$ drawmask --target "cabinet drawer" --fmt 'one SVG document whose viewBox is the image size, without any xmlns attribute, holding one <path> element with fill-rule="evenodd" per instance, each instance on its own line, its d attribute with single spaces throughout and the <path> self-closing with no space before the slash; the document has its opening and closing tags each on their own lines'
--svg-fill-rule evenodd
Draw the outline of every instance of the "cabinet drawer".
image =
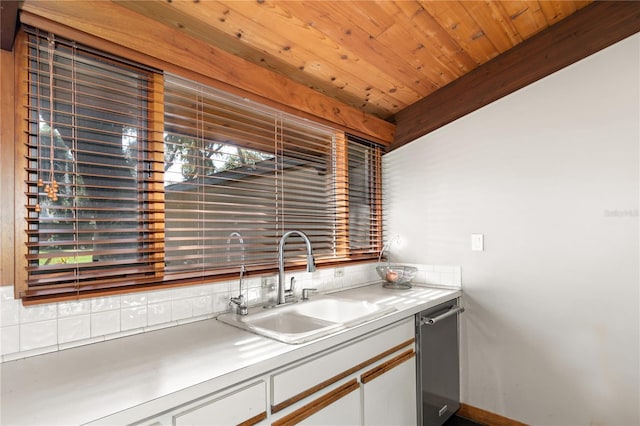
<svg viewBox="0 0 640 426">
<path fill-rule="evenodd" d="M 260 381 L 237 390 L 214 398 L 173 415 L 173 424 L 177 426 L 198 425 L 208 426 L 251 425 L 258 423 L 266 418 L 266 385 L 264 381 Z"/>
<path fill-rule="evenodd" d="M 283 371 L 271 375 L 272 388 L 272 412 L 276 412 L 353 373 L 409 345 L 414 346 L 414 320 L 410 318 L 393 325 L 367 338 L 309 360 Z"/>
<path fill-rule="evenodd" d="M 272 426 L 293 426 L 299 424 L 309 426 L 349 426 L 362 424 L 362 415 L 360 407 L 360 386 L 355 378 L 319 397 L 304 406 L 272 422 Z"/>
</svg>

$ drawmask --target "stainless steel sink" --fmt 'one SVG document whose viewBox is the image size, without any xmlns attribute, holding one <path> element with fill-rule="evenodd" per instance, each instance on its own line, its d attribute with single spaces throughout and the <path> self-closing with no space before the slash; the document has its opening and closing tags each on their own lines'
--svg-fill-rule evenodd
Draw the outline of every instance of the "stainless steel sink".
<svg viewBox="0 0 640 426">
<path fill-rule="evenodd" d="M 329 296 L 320 296 L 311 300 L 282 306 L 271 309 L 252 308 L 247 315 L 243 316 L 232 313 L 220 315 L 217 319 L 227 324 L 289 344 L 298 344 L 310 341 L 363 323 L 395 311 L 395 307 L 388 307 L 366 302 L 345 299 Z"/>
</svg>

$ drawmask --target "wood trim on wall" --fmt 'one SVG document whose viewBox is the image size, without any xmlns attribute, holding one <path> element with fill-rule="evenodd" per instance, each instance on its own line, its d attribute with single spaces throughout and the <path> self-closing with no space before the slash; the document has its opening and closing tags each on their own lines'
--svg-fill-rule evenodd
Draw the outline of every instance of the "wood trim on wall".
<svg viewBox="0 0 640 426">
<path fill-rule="evenodd" d="M 389 150 L 398 148 L 459 118 L 534 82 L 640 31 L 640 2 L 632 1 L 608 1 L 606 2 L 594 2 L 554 25 L 525 41 L 398 113 L 394 117 L 397 126 L 396 137 Z"/>
<path fill-rule="evenodd" d="M 0 176 L 2 176 L 2 183 L 0 187 L 0 236 L 0 285 L 10 285 L 14 283 L 14 270 L 15 266 L 14 259 L 14 204 L 15 200 L 14 193 L 15 178 L 14 149 L 14 107 L 15 103 L 14 84 L 14 53 L 6 50 L 0 50 L 0 91 L 1 95 L 0 100 Z"/>
<path fill-rule="evenodd" d="M 26 78 L 19 78 L 25 75 L 24 71 L 28 65 L 28 55 L 26 47 L 27 37 L 24 32 L 20 32 L 16 37 L 14 49 L 14 97 L 14 130 L 11 142 L 14 154 L 14 161 L 25 158 L 27 153 L 26 136 L 28 129 L 26 104 L 28 93 L 28 83 Z M 25 194 L 27 190 L 27 173 L 23 165 L 14 164 L 14 184 L 12 188 L 14 192 L 13 210 L 14 242 L 11 253 L 14 257 L 14 294 L 17 298 L 20 293 L 25 291 L 27 286 L 26 282 L 27 274 L 25 266 L 25 258 L 27 253 L 26 242 L 26 221 Z"/>
<path fill-rule="evenodd" d="M 239 90 L 244 91 L 243 95 L 268 104 L 277 104 L 279 108 L 294 114 L 314 118 L 388 146 L 394 139 L 395 125 L 389 122 L 360 111 L 274 72 L 258 66 L 218 48 L 112 2 L 58 2 L 31 0 L 22 4 L 22 10 L 30 13 L 21 17 L 22 22 L 41 27 L 43 23 L 47 20 L 107 41 L 121 47 L 119 52 L 112 52 L 134 60 L 140 60 L 122 54 L 140 52 L 143 56 L 172 65 L 217 82 L 216 87 L 238 94 Z M 157 64 L 142 62 L 147 65 L 168 69 Z M 189 79 L 194 76 L 180 73 Z M 135 37 L 131 36 L 135 28 Z M 99 49 L 103 46 L 91 46 Z"/>
<path fill-rule="evenodd" d="M 162 75 L 153 73 L 149 87 L 151 114 L 149 126 L 151 130 L 149 140 L 151 156 L 151 170 L 152 174 L 149 185 L 151 194 L 149 202 L 154 212 L 150 214 L 151 223 L 149 224 L 150 232 L 160 241 L 152 244 L 154 253 L 151 257 L 154 264 L 156 278 L 162 276 L 165 266 L 165 244 L 164 240 L 165 234 L 165 195 L 163 190 L 164 174 L 164 80 Z"/>
<path fill-rule="evenodd" d="M 527 426 L 527 424 L 484 410 L 462 403 L 459 409 L 456 413 L 457 416 L 470 420 L 483 425 L 500 426 Z"/>
<path fill-rule="evenodd" d="M 346 257 L 349 251 L 349 183 L 348 174 L 349 164 L 348 145 L 346 136 L 342 133 L 335 132 L 336 145 L 335 160 L 337 167 L 335 171 L 335 196 L 337 200 L 336 225 L 336 249 L 338 256 Z"/>
</svg>

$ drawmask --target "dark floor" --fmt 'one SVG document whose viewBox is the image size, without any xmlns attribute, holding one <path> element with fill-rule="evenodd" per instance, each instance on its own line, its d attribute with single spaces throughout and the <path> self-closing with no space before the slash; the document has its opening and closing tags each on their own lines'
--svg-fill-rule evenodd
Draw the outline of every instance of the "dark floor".
<svg viewBox="0 0 640 426">
<path fill-rule="evenodd" d="M 481 424 L 472 421 L 455 415 L 445 422 L 443 426 L 481 426 Z"/>
</svg>

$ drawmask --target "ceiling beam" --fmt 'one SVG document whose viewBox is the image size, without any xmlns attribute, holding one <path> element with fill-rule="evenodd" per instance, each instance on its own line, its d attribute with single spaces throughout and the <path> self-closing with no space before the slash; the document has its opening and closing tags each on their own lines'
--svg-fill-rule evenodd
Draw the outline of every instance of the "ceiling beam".
<svg viewBox="0 0 640 426">
<path fill-rule="evenodd" d="M 606 1 L 592 3 L 556 24 L 525 41 L 428 96 L 404 109 L 394 116 L 397 125 L 395 141 L 391 144 L 389 151 L 400 147 L 453 121 L 563 68 L 640 31 L 640 2 L 630 1 Z"/>
<path fill-rule="evenodd" d="M 16 32 L 18 19 L 18 0 L 2 0 L 0 3 L 0 49 L 10 51 L 12 50 Z"/>
</svg>

